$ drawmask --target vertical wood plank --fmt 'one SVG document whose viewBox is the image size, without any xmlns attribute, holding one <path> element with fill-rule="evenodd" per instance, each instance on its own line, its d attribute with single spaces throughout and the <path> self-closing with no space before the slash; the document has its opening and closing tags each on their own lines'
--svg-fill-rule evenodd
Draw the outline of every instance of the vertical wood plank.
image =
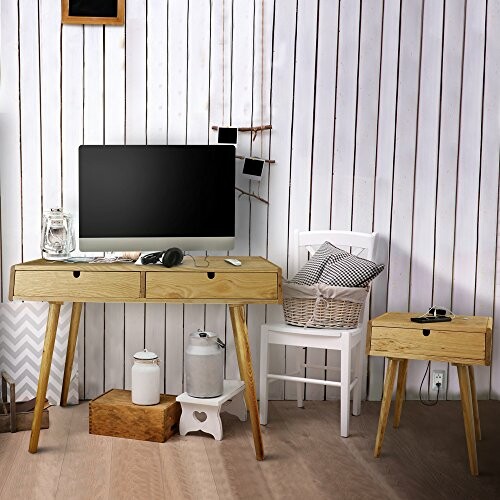
<svg viewBox="0 0 500 500">
<path fill-rule="evenodd" d="M 62 195 L 63 205 L 66 210 L 73 214 L 75 222 L 78 220 L 78 148 L 83 142 L 83 26 L 65 25 L 62 28 L 62 56 L 61 60 L 62 72 L 62 87 L 61 91 L 62 121 L 61 137 L 62 151 L 61 161 L 62 183 Z M 85 396 L 84 390 L 85 370 L 85 308 L 83 308 L 80 321 L 77 345 L 79 364 L 78 372 L 79 396 L 82 400 Z M 74 223 L 76 241 L 78 242 L 78 224 Z"/>
<path fill-rule="evenodd" d="M 479 188 L 480 184 L 480 159 L 483 83 L 486 2 L 480 0 L 474 3 L 466 2 L 465 42 L 463 64 L 461 102 L 461 113 L 459 143 L 456 216 L 452 300 L 454 312 L 458 314 L 474 314 L 474 288 L 470 283 L 475 283 L 477 246 Z M 448 397 L 458 398 L 459 394 L 458 378 L 455 370 L 449 370 Z"/>
<path fill-rule="evenodd" d="M 40 82 L 39 23 L 38 1 L 19 2 L 19 42 L 20 100 L 21 147 L 20 151 L 22 172 L 22 199 L 16 202 L 21 202 L 23 226 L 22 238 L 23 250 L 23 259 L 29 260 L 41 257 L 40 247 L 40 232 L 42 216 L 42 195 L 41 136 Z"/>
<path fill-rule="evenodd" d="M 494 125 L 490 121 L 496 114 L 500 102 L 499 89 L 497 83 L 500 76 L 500 65 L 495 54 L 500 53 L 500 32 L 495 27 L 499 26 L 500 20 L 500 0 L 489 1 L 488 6 L 487 31 L 485 86 L 485 100 L 483 132 L 483 150 L 482 155 L 483 169 L 495 168 L 500 169 L 500 162 L 498 158 L 499 123 L 496 118 Z M 497 239 L 494 308 L 494 323 L 492 363 L 490 374 L 491 385 L 490 394 L 490 399 L 500 399 L 500 347 L 498 318 L 500 318 L 500 254 L 498 237 L 500 220 L 497 220 Z M 498 202 L 497 204 L 497 218 L 498 216 Z M 494 155 L 491 151 L 495 151 Z"/>
<path fill-rule="evenodd" d="M 273 201 L 269 205 L 268 233 L 268 255 L 270 260 L 283 268 L 283 277 L 287 277 L 288 208 L 289 198 L 290 166 L 290 159 L 294 70 L 296 23 L 295 3 L 284 0 L 276 0 L 275 7 L 274 51 L 272 82 L 272 106 L 273 126 L 271 150 L 271 155 L 277 162 L 278 168 L 270 168 L 269 179 L 269 199 Z M 269 359 L 269 370 L 273 373 L 283 373 L 285 368 L 285 349 L 280 346 L 270 346 Z M 283 321 L 283 314 L 281 306 L 272 305 L 267 307 L 267 322 Z M 270 385 L 270 399 L 283 399 L 284 383 L 276 382 Z"/>
<path fill-rule="evenodd" d="M 187 18 L 188 14 L 187 3 L 181 0 L 177 0 L 168 2 L 168 118 L 167 127 L 169 144 L 186 144 L 187 112 L 186 106 L 187 92 L 186 84 L 187 80 Z M 165 389 L 167 393 L 178 394 L 183 391 L 184 315 L 184 306 L 180 304 L 167 304 L 166 309 L 166 336 L 165 359 Z"/>
<path fill-rule="evenodd" d="M 13 263 L 21 261 L 23 257 L 22 244 L 23 225 L 21 199 L 21 170 L 20 143 L 20 105 L 19 86 L 20 82 L 19 67 L 19 19 L 17 5 L 14 1 L 2 4 L 0 24 L 0 36 L 2 51 L 2 78 L 0 92 L 0 137 L 2 152 L 0 162 L 1 232 L 0 236 L 1 248 L 1 269 L 0 275 L 1 281 L 0 300 L 6 300 L 8 296 L 10 267 Z"/>
<path fill-rule="evenodd" d="M 338 50 L 338 65 L 334 138 L 333 182 L 332 191 L 331 228 L 337 230 L 350 230 L 352 219 L 352 201 L 355 137 L 358 78 L 360 18 L 361 3 L 357 1 L 340 3 Z"/>
<path fill-rule="evenodd" d="M 230 62 L 232 46 L 230 36 L 231 17 L 232 7 L 231 3 L 220 0 L 214 0 L 211 4 L 210 14 L 211 18 L 210 31 L 209 98 L 208 105 L 210 125 L 220 125 L 229 123 L 230 112 L 231 66 L 227 62 L 223 71 L 223 59 Z M 226 330 L 227 306 L 217 304 L 208 304 L 205 309 L 205 328 L 209 331 L 216 333 L 225 343 L 226 339 Z M 209 144 L 217 144 L 217 133 L 209 128 Z M 228 251 L 209 251 L 209 255 L 227 255 Z M 223 100 L 223 92 L 225 97 Z"/>
<path fill-rule="evenodd" d="M 500 89 L 498 84 L 500 73 L 500 34 L 498 28 L 500 24 L 500 2 L 497 0 L 488 2 L 485 39 L 486 46 L 485 53 L 485 65 L 482 113 L 482 133 L 480 183 L 478 219 L 477 269 L 476 276 L 475 305 L 475 315 L 492 316 L 494 311 L 495 265 L 497 240 L 494 236 L 498 226 L 499 155 L 500 147 L 500 122 L 499 117 Z M 490 383 L 495 384 L 497 377 L 491 375 L 490 367 L 475 367 L 475 379 L 478 399 L 490 399 Z M 500 364 L 500 358 L 498 354 L 494 359 L 494 365 Z"/>
<path fill-rule="evenodd" d="M 419 75 L 419 88 L 418 123 L 416 152 L 412 242 L 411 247 L 410 292 L 409 311 L 424 312 L 432 305 L 432 287 L 434 251 L 434 227 L 435 223 L 437 171 L 438 163 L 440 95 L 444 2 L 425 2 L 423 12 L 423 22 L 421 46 L 421 63 Z M 425 361 L 411 362 L 408 369 L 408 381 L 406 388 L 409 398 L 417 398 L 421 380 L 427 365 Z"/>
<path fill-rule="evenodd" d="M 40 55 L 41 141 L 42 189 L 43 210 L 62 206 L 61 136 L 61 49 L 61 3 L 48 0 L 39 0 L 39 49 Z"/>
<path fill-rule="evenodd" d="M 146 144 L 146 101 L 147 97 L 146 84 L 146 0 L 128 0 L 126 12 L 125 44 L 126 58 L 125 81 L 125 144 Z M 131 367 L 133 363 L 133 354 L 144 348 L 145 338 L 145 304 L 125 304 L 125 387 L 130 389 L 131 381 Z"/>
<path fill-rule="evenodd" d="M 253 111 L 252 125 L 271 124 L 270 101 L 272 58 L 273 15 L 274 7 L 273 2 L 269 1 L 262 3 L 255 0 L 253 76 Z M 268 205 L 255 199 L 250 199 L 250 207 L 251 211 L 249 240 L 250 246 L 250 255 L 267 256 L 267 237 Z M 247 321 L 254 373 L 259 373 L 260 365 L 259 359 L 260 349 L 260 326 L 266 322 L 266 307 L 262 305 L 249 305 Z M 257 157 L 269 158 L 271 132 L 267 131 L 257 134 L 252 146 L 252 154 Z M 257 190 L 264 198 L 268 200 L 269 182 L 269 170 L 272 166 L 265 164 L 261 181 L 253 183 Z M 256 377 L 256 391 L 259 392 L 260 377 Z"/>
<path fill-rule="evenodd" d="M 333 143 L 334 149 L 332 188 L 331 228 L 337 230 L 350 230 L 352 226 L 352 194 L 354 187 L 354 173 L 356 126 L 356 115 L 358 100 L 359 42 L 361 19 L 361 2 L 340 2 L 338 49 L 338 56 L 335 123 Z M 340 356 L 338 351 L 329 351 L 327 355 L 327 365 L 331 367 L 340 367 Z M 340 393 L 338 388 L 326 387 L 326 399 L 339 399 Z M 334 378 L 327 373 L 327 378 Z"/>
<path fill-rule="evenodd" d="M 108 145 L 117 145 L 124 144 L 125 138 L 125 27 L 104 27 L 105 46 L 104 61 L 104 73 L 105 77 L 104 86 L 104 142 Z M 104 341 L 105 379 L 104 390 L 115 388 L 123 388 L 125 380 L 124 365 L 125 333 L 125 304 L 105 304 L 105 334 Z"/>
<path fill-rule="evenodd" d="M 208 144 L 209 132 L 209 100 L 210 24 L 210 3 L 205 0 L 190 0 L 186 27 L 187 33 L 187 83 L 186 144 Z M 187 345 L 189 335 L 199 329 L 203 329 L 205 321 L 205 306 L 201 304 L 186 304 L 184 308 L 184 343 Z"/>
<path fill-rule="evenodd" d="M 331 180 L 332 176 L 334 119 L 336 82 L 338 21 L 339 7 L 339 1 L 318 1 L 318 26 L 316 55 L 317 59 L 316 68 L 312 162 L 309 225 L 309 230 L 324 230 L 330 227 Z M 325 365 L 326 350 L 307 348 L 307 363 L 319 365 Z M 324 399 L 324 387 L 309 383 L 306 387 L 306 399 Z M 312 378 L 325 378 L 325 371 L 307 367 L 305 376 Z"/>
<path fill-rule="evenodd" d="M 253 68 L 254 46 L 254 4 L 250 2 L 233 2 L 231 35 L 232 39 L 232 53 L 239 55 L 225 62 L 231 65 L 231 110 L 230 119 L 231 125 L 239 127 L 251 125 L 254 111 L 253 102 Z M 241 197 L 235 191 L 235 212 L 236 240 L 234 249 L 228 252 L 233 255 L 249 255 L 250 249 L 250 198 L 245 196 Z M 226 378 L 239 379 L 239 372 L 233 334 L 228 331 L 226 338 Z M 250 133 L 240 133 L 238 140 L 238 155 L 252 156 L 252 139 Z M 255 183 L 251 182 L 242 175 L 243 160 L 236 160 L 236 170 L 235 185 L 247 191 L 254 188 Z M 226 319 L 228 325 L 231 323 Z"/>
<path fill-rule="evenodd" d="M 104 91 L 103 78 L 104 61 L 103 54 L 103 27 L 86 25 L 84 29 L 84 108 L 83 139 L 84 144 L 103 144 L 104 138 L 103 134 L 104 128 L 104 108 L 103 95 Z M 102 393 L 104 388 L 104 304 L 90 303 L 85 305 L 85 354 L 84 359 L 85 375 L 85 399 L 91 399 Z"/>
<path fill-rule="evenodd" d="M 371 301 L 371 314 L 373 318 L 387 311 L 389 249 L 390 245 L 394 148 L 395 124 L 399 48 L 400 12 L 400 3 L 396 0 L 386 0 L 384 4 L 381 53 L 379 112 L 377 134 L 377 151 L 373 230 L 379 234 L 377 253 L 377 261 L 386 264 L 384 272 L 376 278 L 372 286 Z M 384 371 L 384 359 L 377 357 L 371 357 L 368 363 L 369 370 L 368 399 L 373 400 L 379 400 L 382 396 Z"/>
<path fill-rule="evenodd" d="M 422 1 L 402 3 L 397 108 L 393 189 L 393 203 L 392 212 L 390 248 L 388 306 L 389 310 L 407 311 L 409 306 L 409 290 L 411 245 L 413 202 L 417 118 L 419 82 L 419 68 Z"/>
<path fill-rule="evenodd" d="M 151 8 L 148 4 L 147 13 L 147 137 L 147 144 L 166 144 L 167 138 L 167 83 L 168 53 L 167 32 L 168 20 L 167 3 L 163 2 Z M 164 304 L 147 304 L 145 310 L 145 347 L 159 356 L 160 362 L 161 391 L 165 391 L 165 347 L 166 342 L 165 321 L 166 308 Z M 182 377 L 182 373 L 178 372 L 178 378 Z"/>
<path fill-rule="evenodd" d="M 292 242 L 294 229 L 303 230 L 309 229 L 310 192 L 312 145 L 313 141 L 314 99 L 316 68 L 316 56 L 317 16 L 318 2 L 309 2 L 298 0 L 297 11 L 296 44 L 292 133 L 290 181 L 289 228 L 288 242 Z M 296 357 L 297 351 L 296 347 L 286 347 L 286 370 L 288 374 L 296 371 L 297 362 Z M 296 383 L 285 383 L 285 399 L 296 399 Z M 289 255 L 292 250 L 289 243 Z"/>
<path fill-rule="evenodd" d="M 453 255 L 454 242 L 457 166 L 460 111 L 461 76 L 464 36 L 464 1 L 446 2 L 444 16 L 441 110 L 440 115 L 440 132 L 436 202 L 435 241 L 433 271 L 433 300 L 435 304 L 451 307 L 452 303 Z M 443 369 L 450 373 L 450 368 L 447 363 L 431 362 L 431 369 Z"/>
<path fill-rule="evenodd" d="M 372 232 L 376 168 L 377 129 L 381 54 L 380 47 L 382 36 L 382 26 L 383 4 L 382 0 L 364 3 L 361 14 L 358 95 L 354 174 L 352 226 L 353 231 Z M 362 398 L 366 398 L 366 385 L 367 361 L 364 357 L 363 365 Z M 361 342 L 365 344 L 365 338 Z"/>
</svg>

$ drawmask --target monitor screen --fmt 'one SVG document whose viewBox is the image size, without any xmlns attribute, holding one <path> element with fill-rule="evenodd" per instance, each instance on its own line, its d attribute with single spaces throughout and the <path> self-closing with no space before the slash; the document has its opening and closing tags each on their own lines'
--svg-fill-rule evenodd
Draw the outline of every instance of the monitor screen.
<svg viewBox="0 0 500 500">
<path fill-rule="evenodd" d="M 79 229 L 80 251 L 161 250 L 177 245 L 184 250 L 228 249 L 233 247 L 235 234 L 235 147 L 228 145 L 151 146 L 79 146 Z"/>
</svg>

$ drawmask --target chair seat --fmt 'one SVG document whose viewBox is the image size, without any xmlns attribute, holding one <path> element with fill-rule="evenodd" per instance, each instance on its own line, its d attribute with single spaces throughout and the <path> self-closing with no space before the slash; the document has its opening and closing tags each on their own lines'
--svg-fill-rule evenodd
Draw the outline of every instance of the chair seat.
<svg viewBox="0 0 500 500">
<path fill-rule="evenodd" d="M 270 331 L 281 333 L 303 335 L 310 335 L 340 338 L 342 335 L 347 334 L 354 335 L 362 332 L 361 328 L 349 329 L 332 329 L 310 328 L 299 327 L 283 323 L 275 323 L 271 324 L 265 324 Z"/>
</svg>

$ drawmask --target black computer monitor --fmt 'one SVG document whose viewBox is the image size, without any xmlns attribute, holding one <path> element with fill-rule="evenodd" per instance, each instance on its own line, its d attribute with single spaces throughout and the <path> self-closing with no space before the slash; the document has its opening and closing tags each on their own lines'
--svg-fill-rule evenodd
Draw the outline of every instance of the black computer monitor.
<svg viewBox="0 0 500 500">
<path fill-rule="evenodd" d="M 231 145 L 189 145 L 171 146 L 149 145 L 106 146 L 84 145 L 79 147 L 79 246 L 81 251 L 118 251 L 137 250 L 141 251 L 160 250 L 175 246 L 185 250 L 227 250 L 233 248 L 235 237 L 235 147 Z"/>
</svg>

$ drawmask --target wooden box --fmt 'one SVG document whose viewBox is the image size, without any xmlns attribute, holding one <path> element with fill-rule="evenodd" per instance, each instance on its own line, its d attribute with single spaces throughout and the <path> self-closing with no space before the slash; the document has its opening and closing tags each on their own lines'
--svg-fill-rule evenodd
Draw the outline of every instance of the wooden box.
<svg viewBox="0 0 500 500">
<path fill-rule="evenodd" d="M 151 406 L 141 406 L 133 404 L 131 400 L 131 391 L 113 389 L 89 402 L 89 433 L 94 434 L 126 438 L 147 441 L 164 442 L 177 432 L 181 413 L 181 406 L 176 400 L 176 396 L 166 395 L 161 395 L 159 404 Z"/>
</svg>

